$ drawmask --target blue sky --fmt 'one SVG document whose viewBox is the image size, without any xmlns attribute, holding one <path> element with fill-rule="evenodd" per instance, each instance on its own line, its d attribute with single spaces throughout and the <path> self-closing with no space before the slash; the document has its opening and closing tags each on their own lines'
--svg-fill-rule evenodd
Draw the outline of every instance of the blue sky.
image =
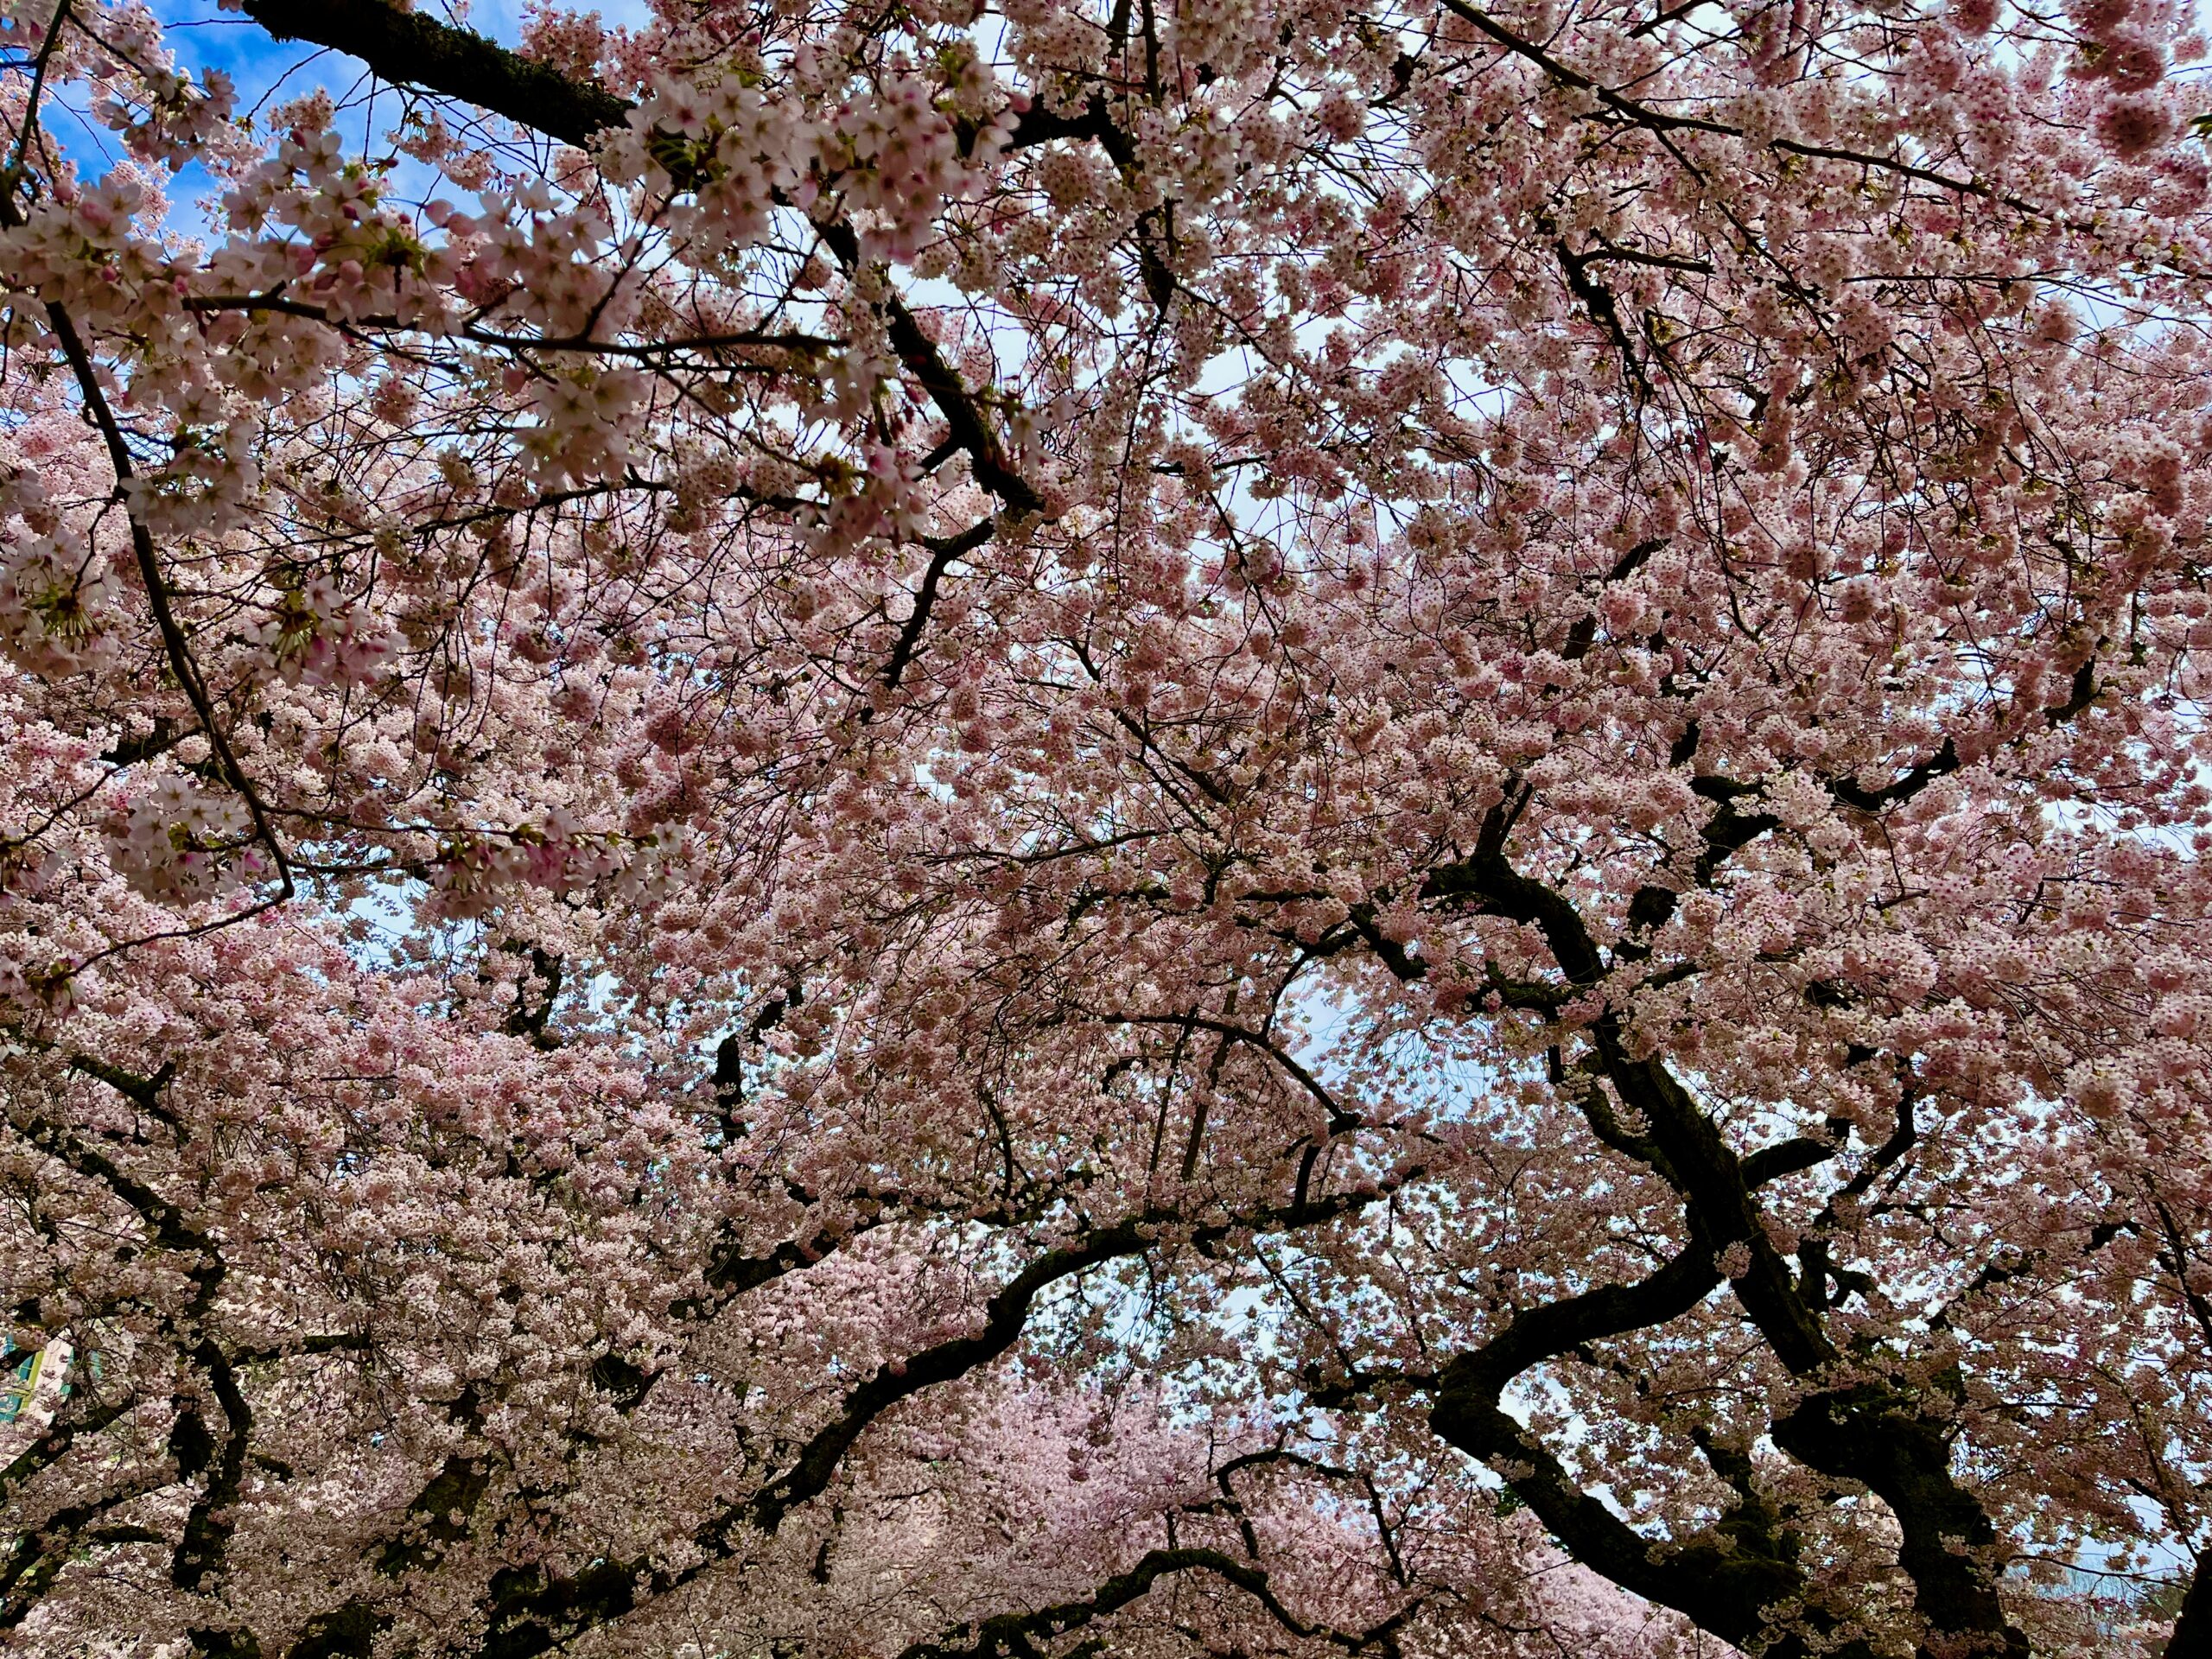
<svg viewBox="0 0 2212 1659">
<path fill-rule="evenodd" d="M 221 70 L 235 81 L 240 113 L 256 113 L 270 105 L 324 87 L 342 107 L 338 129 L 353 143 L 383 154 L 387 149 L 383 137 L 397 120 L 397 105 L 387 96 L 370 97 L 378 89 L 364 64 L 344 54 L 273 40 L 260 26 L 237 11 L 224 11 L 215 0 L 149 0 L 180 66 L 198 78 L 208 70 Z M 111 135 L 82 118 L 83 104 L 67 86 L 51 89 L 44 124 L 90 178 L 104 174 L 121 153 Z M 520 40 L 524 0 L 475 0 L 467 7 L 467 26 L 510 46 Z M 185 169 L 170 190 L 180 229 L 196 222 L 191 204 L 208 193 L 211 180 L 196 165 Z M 637 25 L 648 15 L 643 0 L 601 0 L 593 10 L 607 22 Z M 448 4 L 434 7 L 439 16 L 451 16 Z"/>
</svg>

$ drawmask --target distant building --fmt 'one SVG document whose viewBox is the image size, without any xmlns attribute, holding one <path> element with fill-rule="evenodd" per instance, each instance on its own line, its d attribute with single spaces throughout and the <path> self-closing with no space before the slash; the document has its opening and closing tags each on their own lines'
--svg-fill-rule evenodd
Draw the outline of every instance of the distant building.
<svg viewBox="0 0 2212 1659">
<path fill-rule="evenodd" d="M 56 1337 L 37 1350 L 24 1350 L 9 1338 L 0 1336 L 0 1462 L 4 1462 L 46 1426 L 67 1394 L 68 1373 L 74 1350 L 65 1339 Z"/>
</svg>

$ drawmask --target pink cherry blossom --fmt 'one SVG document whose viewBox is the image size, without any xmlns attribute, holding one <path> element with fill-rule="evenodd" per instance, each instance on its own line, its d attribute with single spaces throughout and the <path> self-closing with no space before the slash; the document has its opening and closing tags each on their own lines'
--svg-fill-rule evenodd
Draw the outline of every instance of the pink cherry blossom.
<svg viewBox="0 0 2212 1659">
<path fill-rule="evenodd" d="M 2196 1651 L 2212 1599 L 2211 684 L 2212 240 L 2192 18 L 2155 0 L 1837 10 L 1454 0 L 1357 12 L 1326 0 L 659 4 L 626 21 L 535 6 L 511 51 L 442 10 L 358 0 L 240 0 L 232 29 L 289 68 L 277 104 L 240 97 L 193 29 L 128 0 L 17 0 L 0 10 L 0 1302 L 17 1349 L 68 1353 L 68 1394 L 0 1449 L 0 1646 L 251 1659 L 425 1655 L 1138 1656 L 2143 1656 Z"/>
</svg>

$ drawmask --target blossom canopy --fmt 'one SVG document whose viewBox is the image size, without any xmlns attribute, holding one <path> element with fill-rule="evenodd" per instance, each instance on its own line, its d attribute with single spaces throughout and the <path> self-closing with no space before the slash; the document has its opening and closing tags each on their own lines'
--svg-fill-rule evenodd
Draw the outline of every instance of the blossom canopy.
<svg viewBox="0 0 2212 1659">
<path fill-rule="evenodd" d="M 14 1348 L 69 1355 L 68 1386 L 0 1437 L 0 1647 L 244 1659 L 764 1654 L 780 1659 L 1742 1653 L 1785 1659 L 2212 1654 L 2212 207 L 2197 20 L 2183 0 L 658 0 L 626 23 L 543 7 L 505 42 L 427 4 L 265 0 L 190 19 L 120 0 L 0 0 L 0 1300 Z M 242 39 L 273 89 L 248 105 L 217 63 Z"/>
</svg>

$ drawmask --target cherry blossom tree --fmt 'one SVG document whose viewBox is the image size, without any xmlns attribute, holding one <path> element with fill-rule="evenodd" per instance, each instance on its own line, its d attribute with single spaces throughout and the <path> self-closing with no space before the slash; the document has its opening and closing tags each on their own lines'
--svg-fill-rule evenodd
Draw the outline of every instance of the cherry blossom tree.
<svg viewBox="0 0 2212 1659">
<path fill-rule="evenodd" d="M 6 1047 L 0 1276 L 15 1340 L 100 1357 L 0 1473 L 0 1632 L 31 1648 L 222 1656 L 1496 1654 L 1969 1656 L 2212 1651 L 2212 799 L 2202 704 L 2212 630 L 2212 240 L 2195 18 L 2177 0 L 1645 5 L 1644 0 L 663 2 L 629 24 L 542 9 L 512 45 L 386 0 L 241 0 L 233 29 L 309 61 L 248 111 L 189 27 L 105 0 L 6 0 L 0 179 L 0 1012 Z M 2183 1564 L 2171 1627 L 2119 1612 Z"/>
</svg>

